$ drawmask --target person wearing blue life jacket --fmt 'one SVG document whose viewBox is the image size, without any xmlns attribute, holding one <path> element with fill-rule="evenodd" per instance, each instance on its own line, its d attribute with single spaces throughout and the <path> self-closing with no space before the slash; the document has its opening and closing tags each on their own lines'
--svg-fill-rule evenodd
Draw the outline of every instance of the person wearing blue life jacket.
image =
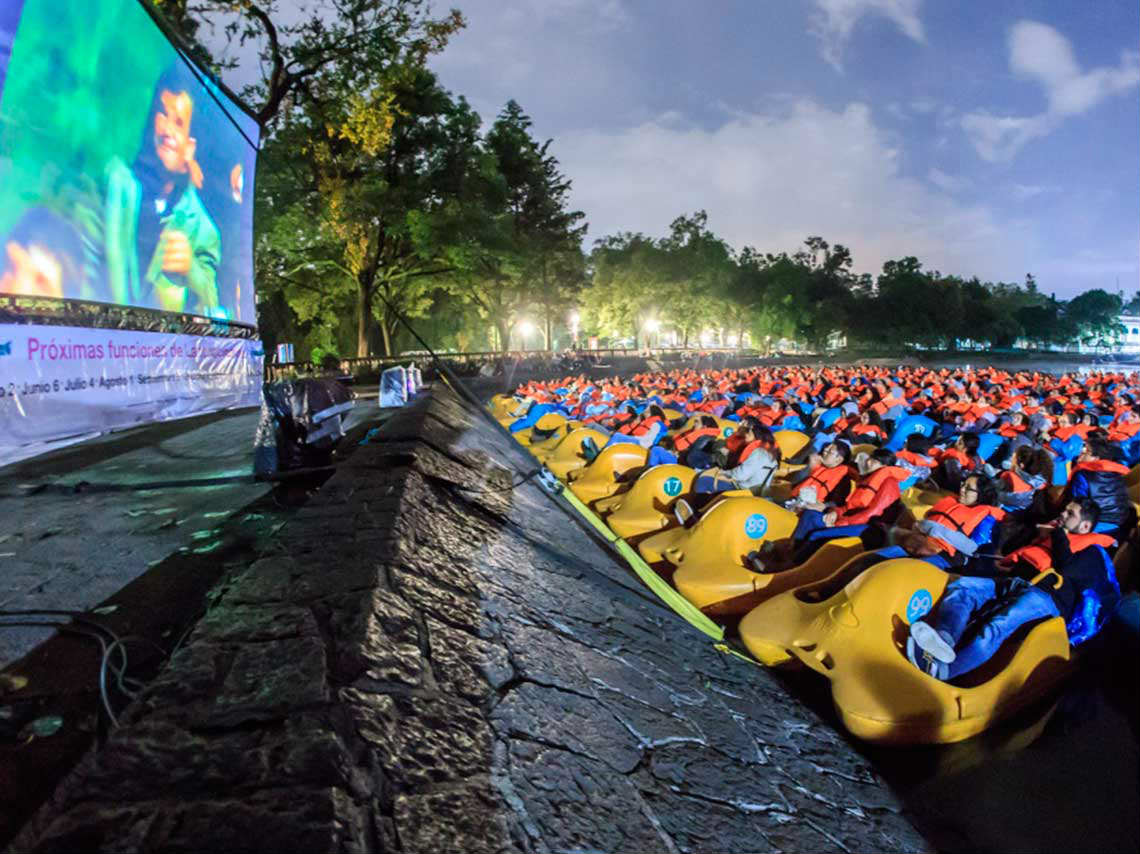
<svg viewBox="0 0 1140 854">
<path fill-rule="evenodd" d="M 1116 543 L 1110 536 L 1094 533 L 1100 512 L 1095 502 L 1087 498 L 1069 501 L 1054 528 L 1034 543 L 1010 554 L 998 564 L 1008 574 L 997 578 L 962 577 L 951 580 L 933 613 L 911 624 L 905 651 L 909 660 L 922 671 L 941 680 L 951 680 L 986 663 L 1018 628 L 1030 622 L 1060 615 L 1064 619 L 1070 644 L 1076 647 L 1096 634 L 1111 617 L 1121 596 L 1108 549 Z M 1034 577 L 1046 569 L 1053 569 L 1059 580 L 1050 573 L 1035 584 L 1014 573 L 1020 569 Z"/>
</svg>

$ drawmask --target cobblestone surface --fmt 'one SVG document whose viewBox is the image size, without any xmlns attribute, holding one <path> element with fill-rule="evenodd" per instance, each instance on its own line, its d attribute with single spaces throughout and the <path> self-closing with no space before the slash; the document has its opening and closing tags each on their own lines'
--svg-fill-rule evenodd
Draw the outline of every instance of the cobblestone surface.
<svg viewBox="0 0 1140 854">
<path fill-rule="evenodd" d="M 630 574 L 530 482 L 514 488 L 505 457 L 526 464 L 520 453 L 443 389 L 386 423 L 382 443 L 361 447 L 281 534 L 278 547 L 218 589 L 210 612 L 126 715 L 123 727 L 70 777 L 14 843 L 15 850 L 438 851 L 786 851 L 927 850 L 893 796 L 851 746 L 763 670 L 720 654 L 701 635 L 658 603 Z"/>
</svg>

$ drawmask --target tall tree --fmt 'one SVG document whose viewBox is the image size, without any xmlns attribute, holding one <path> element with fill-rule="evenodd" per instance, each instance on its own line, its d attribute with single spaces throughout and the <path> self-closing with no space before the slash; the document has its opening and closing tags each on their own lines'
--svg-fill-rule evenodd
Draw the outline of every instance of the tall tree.
<svg viewBox="0 0 1140 854">
<path fill-rule="evenodd" d="M 524 310 L 536 308 L 543 317 L 546 346 L 551 347 L 553 321 L 557 311 L 566 307 L 582 278 L 581 240 L 586 229 L 581 212 L 567 209 L 570 181 L 561 172 L 557 160 L 549 153 L 550 140 L 540 145 L 531 133 L 532 121 L 514 100 L 508 102 L 485 136 L 483 146 L 493 172 L 483 175 L 482 201 L 484 216 L 480 228 L 471 232 L 470 240 L 452 256 L 455 286 L 496 329 L 501 349 L 508 349 L 511 333 Z"/>
<path fill-rule="evenodd" d="M 409 63 L 422 66 L 430 55 L 441 51 L 454 33 L 466 25 L 461 13 L 453 8 L 437 19 L 428 0 L 334 0 L 330 3 L 314 3 L 297 9 L 296 4 L 267 0 L 149 0 L 190 46 L 197 59 L 218 72 L 237 67 L 236 53 L 249 42 L 256 45 L 262 72 L 261 80 L 243 92 L 262 126 L 271 123 L 290 102 L 311 95 L 319 80 L 331 68 L 355 67 L 370 74 L 383 75 L 395 66 Z M 223 50 L 211 52 L 204 42 L 216 38 L 218 28 L 225 43 Z"/>
</svg>

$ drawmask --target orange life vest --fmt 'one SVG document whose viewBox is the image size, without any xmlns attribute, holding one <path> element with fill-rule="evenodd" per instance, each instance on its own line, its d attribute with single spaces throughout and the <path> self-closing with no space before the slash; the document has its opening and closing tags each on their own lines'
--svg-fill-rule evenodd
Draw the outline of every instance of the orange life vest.
<svg viewBox="0 0 1140 854">
<path fill-rule="evenodd" d="M 896 458 L 917 467 L 933 468 L 935 465 L 935 461 L 929 457 L 913 452 L 908 451 L 904 449 L 896 452 Z"/>
<path fill-rule="evenodd" d="M 678 435 L 674 441 L 674 447 L 678 452 L 687 450 L 699 439 L 706 436 L 717 437 L 720 435 L 720 428 L 700 427 L 690 430 Z"/>
<path fill-rule="evenodd" d="M 1014 471 L 1010 470 L 1001 472 L 1000 478 L 1007 486 L 1011 493 L 1023 493 L 1035 491 L 1033 487 L 1029 484 Z"/>
<path fill-rule="evenodd" d="M 760 440 L 754 440 L 750 442 L 741 450 L 736 462 L 737 466 L 742 463 L 758 448 L 772 449 L 770 443 Z"/>
<path fill-rule="evenodd" d="M 845 512 L 863 509 L 870 506 L 874 501 L 880 489 L 887 480 L 892 479 L 900 483 L 911 476 L 911 472 L 900 467 L 890 466 L 884 466 L 860 479 L 845 503 Z"/>
<path fill-rule="evenodd" d="M 991 515 L 1000 520 L 1006 514 L 998 508 L 982 504 L 970 506 L 962 504 L 955 496 L 947 496 L 936 503 L 926 515 L 925 520 L 946 526 L 969 537 L 977 527 L 986 517 Z"/>
<path fill-rule="evenodd" d="M 1033 543 L 1014 551 L 1007 556 L 1006 561 L 1011 562 L 1021 561 L 1031 564 L 1040 572 L 1053 567 L 1053 558 L 1051 552 L 1051 535 L 1045 535 Z M 1095 533 L 1077 534 L 1067 533 L 1071 551 L 1075 553 L 1094 545 L 1098 545 L 1107 549 L 1115 545 L 1117 540 L 1107 534 Z"/>
<path fill-rule="evenodd" d="M 1075 435 L 1079 435 L 1083 439 L 1087 439 L 1088 434 L 1094 427 L 1084 424 L 1078 424 L 1070 426 L 1057 428 L 1054 432 L 1056 437 L 1063 442 L 1067 441 Z"/>
<path fill-rule="evenodd" d="M 975 467 L 974 460 L 964 452 L 956 448 L 951 447 L 941 452 L 939 456 L 940 461 L 951 459 L 958 461 L 962 468 L 967 470 L 971 470 Z"/>
<path fill-rule="evenodd" d="M 620 431 L 636 437 L 646 435 L 654 424 L 663 424 L 663 420 L 657 416 L 652 416 L 636 425 L 628 425 Z"/>
<path fill-rule="evenodd" d="M 812 469 L 807 478 L 795 485 L 791 491 L 793 497 L 798 496 L 801 490 L 809 486 L 814 486 L 817 491 L 818 499 L 823 500 L 835 490 L 850 473 L 849 468 L 843 465 L 830 468 L 820 465 Z"/>
<path fill-rule="evenodd" d="M 1101 459 L 1097 459 L 1080 463 L 1073 467 L 1072 473 L 1084 470 L 1091 471 L 1114 472 L 1123 475 L 1127 475 L 1130 470 L 1126 465 L 1109 460 Z"/>
</svg>

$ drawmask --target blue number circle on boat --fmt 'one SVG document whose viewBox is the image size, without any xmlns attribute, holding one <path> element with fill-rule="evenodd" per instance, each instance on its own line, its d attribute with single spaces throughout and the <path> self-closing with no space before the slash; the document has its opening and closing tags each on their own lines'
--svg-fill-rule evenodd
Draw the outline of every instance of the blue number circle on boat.
<svg viewBox="0 0 1140 854">
<path fill-rule="evenodd" d="M 924 616 L 930 611 L 933 605 L 933 596 L 925 589 L 919 589 L 913 593 L 907 605 L 907 617 L 909 622 L 912 623 Z"/>
<path fill-rule="evenodd" d="M 764 536 L 768 528 L 768 521 L 764 515 L 757 513 L 751 515 L 746 519 L 744 529 L 747 536 L 752 539 L 759 539 Z"/>
<path fill-rule="evenodd" d="M 682 489 L 682 482 L 680 478 L 672 476 L 665 480 L 663 487 L 664 492 L 666 496 L 673 497 L 679 495 Z"/>
<path fill-rule="evenodd" d="M 734 427 L 724 427 L 722 433 L 723 437 L 727 438 L 734 434 Z"/>
</svg>

